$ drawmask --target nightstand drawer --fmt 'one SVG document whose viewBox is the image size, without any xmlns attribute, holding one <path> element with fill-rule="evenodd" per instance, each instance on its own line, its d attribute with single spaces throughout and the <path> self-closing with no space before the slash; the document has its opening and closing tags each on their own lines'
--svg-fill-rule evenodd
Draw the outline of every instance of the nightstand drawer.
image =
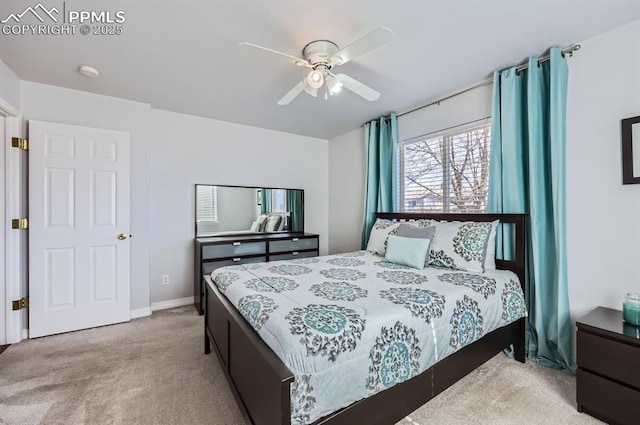
<svg viewBox="0 0 640 425">
<path fill-rule="evenodd" d="M 577 337 L 577 363 L 579 367 L 627 384 L 640 390 L 640 357 L 638 348 L 630 345 L 608 339 L 578 330 Z"/>
<path fill-rule="evenodd" d="M 288 260 L 304 258 L 314 257 L 318 256 L 318 251 L 313 251 L 301 252 L 293 251 L 295 252 L 284 254 L 274 255 L 270 255 L 270 261 L 275 261 Z"/>
<path fill-rule="evenodd" d="M 234 242 L 227 244 L 207 245 L 202 248 L 202 259 L 209 259 L 231 257 L 235 257 L 247 255 L 266 254 L 266 242 Z"/>
<path fill-rule="evenodd" d="M 270 253 L 307 250 L 314 249 L 318 249 L 318 238 L 294 238 L 290 240 L 280 241 L 274 241 L 270 242 L 269 247 Z"/>
<path fill-rule="evenodd" d="M 250 257 L 246 258 L 238 257 L 234 259 L 221 261 L 211 261 L 202 263 L 202 271 L 204 276 L 211 274 L 211 272 L 220 267 L 241 264 L 257 263 L 261 262 L 265 262 L 268 260 L 263 255 L 258 257 Z"/>
<path fill-rule="evenodd" d="M 591 415 L 597 417 L 610 423 L 630 425 L 637 424 L 640 417 L 640 392 L 620 384 L 618 384 L 578 368 L 576 375 L 577 375 L 577 398 L 578 408 Z"/>
</svg>

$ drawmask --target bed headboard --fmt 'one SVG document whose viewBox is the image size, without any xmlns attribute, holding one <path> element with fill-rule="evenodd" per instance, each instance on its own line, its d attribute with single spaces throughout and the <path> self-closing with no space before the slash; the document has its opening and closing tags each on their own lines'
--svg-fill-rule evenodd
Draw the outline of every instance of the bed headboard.
<svg viewBox="0 0 640 425">
<path fill-rule="evenodd" d="M 426 219 L 448 221 L 466 221 L 489 222 L 500 220 L 500 224 L 513 224 L 515 231 L 515 239 L 513 260 L 503 260 L 496 258 L 496 268 L 504 270 L 510 270 L 517 274 L 520 281 L 523 291 L 525 291 L 525 230 L 525 226 L 526 214 L 473 214 L 451 213 L 376 213 L 376 218 L 404 221 L 409 221 L 419 219 Z"/>
</svg>

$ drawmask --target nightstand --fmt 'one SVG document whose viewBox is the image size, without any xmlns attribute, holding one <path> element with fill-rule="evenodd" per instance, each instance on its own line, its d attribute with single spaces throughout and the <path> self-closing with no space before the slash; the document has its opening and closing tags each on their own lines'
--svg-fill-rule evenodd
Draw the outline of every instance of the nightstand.
<svg viewBox="0 0 640 425">
<path fill-rule="evenodd" d="M 577 321 L 577 402 L 578 410 L 609 423 L 623 425 L 640 423 L 640 329 L 623 322 L 621 311 L 599 307 Z"/>
</svg>

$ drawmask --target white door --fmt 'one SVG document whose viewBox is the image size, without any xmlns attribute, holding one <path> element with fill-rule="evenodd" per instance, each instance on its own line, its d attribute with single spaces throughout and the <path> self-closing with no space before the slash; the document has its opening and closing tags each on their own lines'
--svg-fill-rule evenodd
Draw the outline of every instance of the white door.
<svg viewBox="0 0 640 425">
<path fill-rule="evenodd" d="M 130 292 L 129 271 L 130 267 L 129 216 L 129 134 L 124 132 L 42 122 L 29 121 L 29 334 L 30 338 L 127 321 L 130 319 Z"/>
<path fill-rule="evenodd" d="M 5 220 L 5 209 L 7 204 L 7 200 L 5 192 L 5 170 L 7 169 L 5 165 L 5 151 L 8 147 L 5 144 L 5 120 L 4 116 L 0 115 L 0 164 L 2 164 L 2 169 L 0 172 L 0 196 L 4 201 L 4 205 L 0 210 L 0 237 L 0 278 L 2 283 L 0 283 L 0 345 L 6 344 L 7 340 L 7 317 L 8 303 L 5 294 L 9 292 L 9 279 L 7 279 L 5 264 L 5 245 L 6 237 L 5 233 L 8 229 L 8 224 Z"/>
</svg>

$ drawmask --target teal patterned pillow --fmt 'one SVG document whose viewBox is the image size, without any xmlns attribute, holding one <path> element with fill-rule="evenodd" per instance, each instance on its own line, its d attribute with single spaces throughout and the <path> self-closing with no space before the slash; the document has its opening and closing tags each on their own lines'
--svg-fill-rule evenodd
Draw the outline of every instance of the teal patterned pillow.
<svg viewBox="0 0 640 425">
<path fill-rule="evenodd" d="M 367 251 L 370 251 L 379 255 L 384 256 L 387 248 L 387 240 L 390 235 L 394 235 L 396 234 L 401 223 L 385 219 L 377 218 L 371 230 L 367 247 Z"/>
<path fill-rule="evenodd" d="M 404 265 L 418 269 L 423 269 L 425 265 L 425 261 L 429 248 L 430 240 L 422 238 L 413 238 L 392 235 L 388 237 L 388 244 L 385 256 L 385 259 L 389 262 Z"/>
<path fill-rule="evenodd" d="M 491 222 L 434 222 L 433 224 L 436 228 L 435 236 L 431 244 L 431 250 L 429 254 L 429 265 L 478 273 L 483 273 L 487 246 L 492 226 Z"/>
</svg>

